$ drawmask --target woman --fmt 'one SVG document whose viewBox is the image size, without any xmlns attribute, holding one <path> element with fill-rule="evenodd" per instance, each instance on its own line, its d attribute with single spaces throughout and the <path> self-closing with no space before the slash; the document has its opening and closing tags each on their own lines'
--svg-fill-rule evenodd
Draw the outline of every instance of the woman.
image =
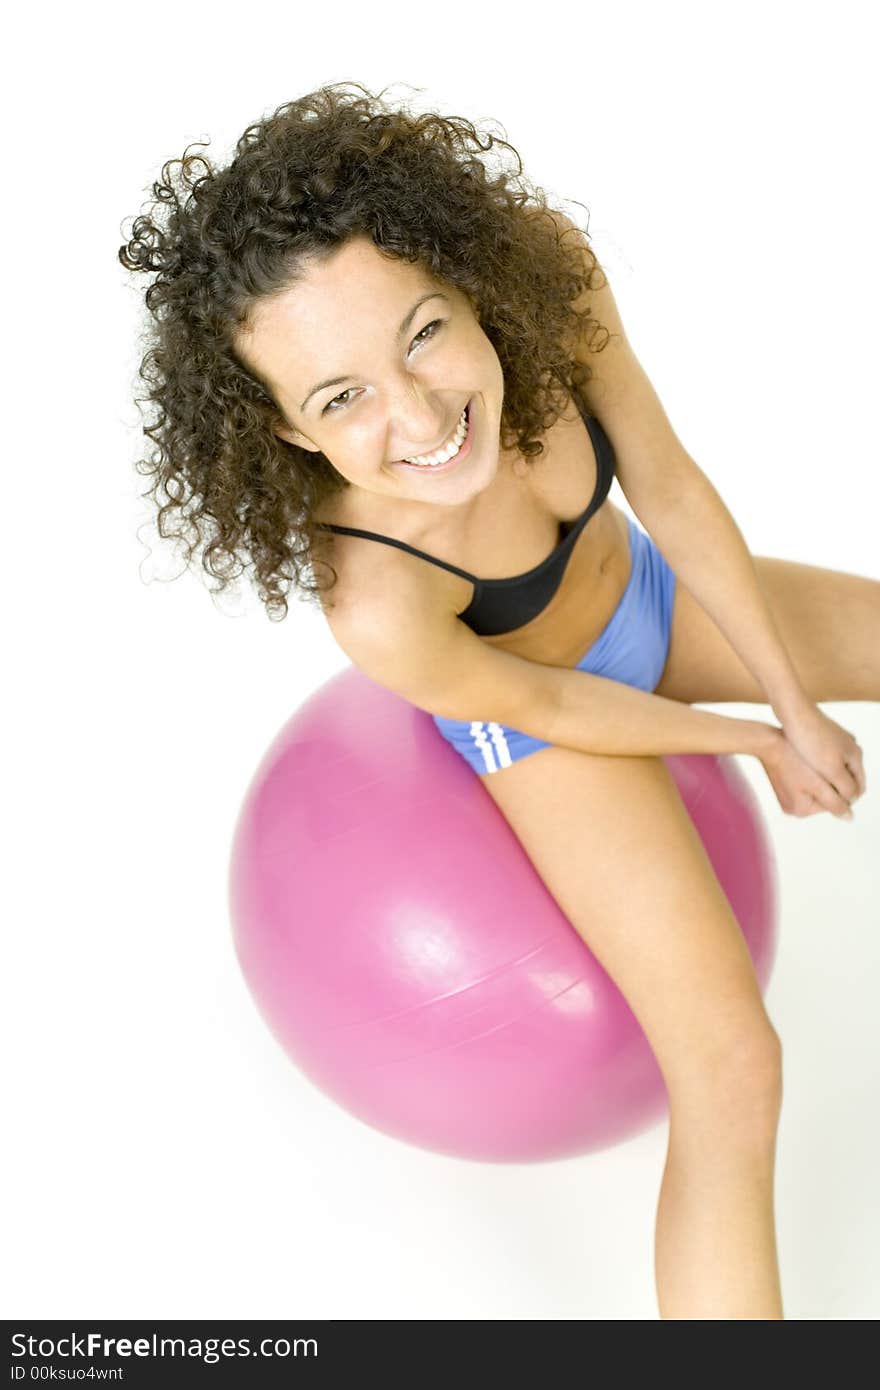
<svg viewBox="0 0 880 1390">
<path fill-rule="evenodd" d="M 611 290 L 581 230 L 509 174 L 490 174 L 468 146 L 484 149 L 468 121 L 410 114 L 330 87 L 288 104 L 244 133 L 226 169 L 185 154 L 177 187 L 166 165 L 152 216 L 139 217 L 119 257 L 128 269 L 156 273 L 146 295 L 155 337 L 141 369 L 159 418 L 144 430 L 156 445 L 154 496 L 164 487 L 159 530 L 175 507 L 210 534 L 204 568 L 228 583 L 228 561 L 249 555 L 268 611 L 287 611 L 280 579 L 319 599 L 337 642 L 367 675 L 433 715 L 438 728 L 478 774 L 562 909 L 629 1001 L 662 1067 L 670 1102 L 669 1148 L 657 1212 L 655 1269 L 661 1318 L 782 1318 L 772 1181 L 781 1096 L 781 1051 L 743 937 L 661 756 L 686 752 L 751 753 L 761 762 L 786 813 L 845 816 L 866 787 L 861 751 L 853 736 L 816 708 L 819 701 L 880 699 L 880 582 L 751 553 L 720 497 L 678 440 L 627 340 Z M 731 719 L 691 707 L 720 700 L 768 703 L 778 721 Z M 606 500 L 613 473 L 641 526 Z"/>
</svg>

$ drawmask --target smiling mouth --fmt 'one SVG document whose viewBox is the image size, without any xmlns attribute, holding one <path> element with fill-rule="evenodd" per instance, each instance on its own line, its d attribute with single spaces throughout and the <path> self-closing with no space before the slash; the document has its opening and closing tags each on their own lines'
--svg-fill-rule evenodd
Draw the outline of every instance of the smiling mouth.
<svg viewBox="0 0 880 1390">
<path fill-rule="evenodd" d="M 468 401 L 456 425 L 444 445 L 432 453 L 437 454 L 443 454 L 447 452 L 453 439 L 458 437 L 459 432 L 463 429 L 464 433 L 460 439 L 457 447 L 451 455 L 435 462 L 426 462 L 430 455 L 423 456 L 425 461 L 413 462 L 414 456 L 397 460 L 398 464 L 413 468 L 429 471 L 443 469 L 453 462 L 458 456 L 469 444 L 472 426 L 472 402 Z"/>
</svg>

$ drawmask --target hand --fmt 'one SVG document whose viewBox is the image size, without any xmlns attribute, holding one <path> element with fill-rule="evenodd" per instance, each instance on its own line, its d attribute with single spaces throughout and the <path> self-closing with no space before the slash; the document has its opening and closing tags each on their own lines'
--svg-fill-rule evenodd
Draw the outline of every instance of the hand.
<svg viewBox="0 0 880 1390">
<path fill-rule="evenodd" d="M 831 788 L 849 803 L 865 793 L 866 787 L 862 750 L 852 735 L 814 705 L 805 704 L 782 720 L 782 728 L 787 739 L 797 751 L 825 780 Z"/>
<path fill-rule="evenodd" d="M 827 809 L 840 818 L 852 821 L 853 815 L 848 803 L 799 753 L 781 728 L 776 728 L 777 736 L 768 749 L 758 755 L 783 811 L 802 819 Z"/>
</svg>

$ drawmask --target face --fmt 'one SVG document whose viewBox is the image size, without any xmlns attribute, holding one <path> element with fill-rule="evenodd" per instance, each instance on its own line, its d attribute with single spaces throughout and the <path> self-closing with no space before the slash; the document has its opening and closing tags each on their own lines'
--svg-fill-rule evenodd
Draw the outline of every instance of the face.
<svg viewBox="0 0 880 1390">
<path fill-rule="evenodd" d="M 322 452 L 340 474 L 364 493 L 413 506 L 460 506 L 486 487 L 498 468 L 503 385 L 502 366 L 467 297 L 454 287 L 432 278 L 422 267 L 383 256 L 369 239 L 354 237 L 322 263 L 308 262 L 305 276 L 294 286 L 257 306 L 248 332 L 239 334 L 235 348 L 268 387 L 286 420 L 275 427 L 280 437 L 307 450 Z M 405 459 L 443 451 L 460 438 L 459 419 L 468 406 L 467 437 L 452 459 L 436 468 L 405 463 Z"/>
</svg>

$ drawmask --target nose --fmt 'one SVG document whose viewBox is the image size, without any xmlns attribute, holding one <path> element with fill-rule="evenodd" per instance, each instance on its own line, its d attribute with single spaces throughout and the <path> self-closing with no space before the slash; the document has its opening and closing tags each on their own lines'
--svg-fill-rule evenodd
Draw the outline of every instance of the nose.
<svg viewBox="0 0 880 1390">
<path fill-rule="evenodd" d="M 399 408 L 392 406 L 391 417 L 396 422 L 396 429 L 388 431 L 392 436 L 404 442 L 404 451 L 397 456 L 403 457 L 433 452 L 443 445 L 454 427 L 454 420 L 450 419 L 452 407 L 428 401 L 416 384 L 412 384 L 404 388 Z"/>
</svg>

